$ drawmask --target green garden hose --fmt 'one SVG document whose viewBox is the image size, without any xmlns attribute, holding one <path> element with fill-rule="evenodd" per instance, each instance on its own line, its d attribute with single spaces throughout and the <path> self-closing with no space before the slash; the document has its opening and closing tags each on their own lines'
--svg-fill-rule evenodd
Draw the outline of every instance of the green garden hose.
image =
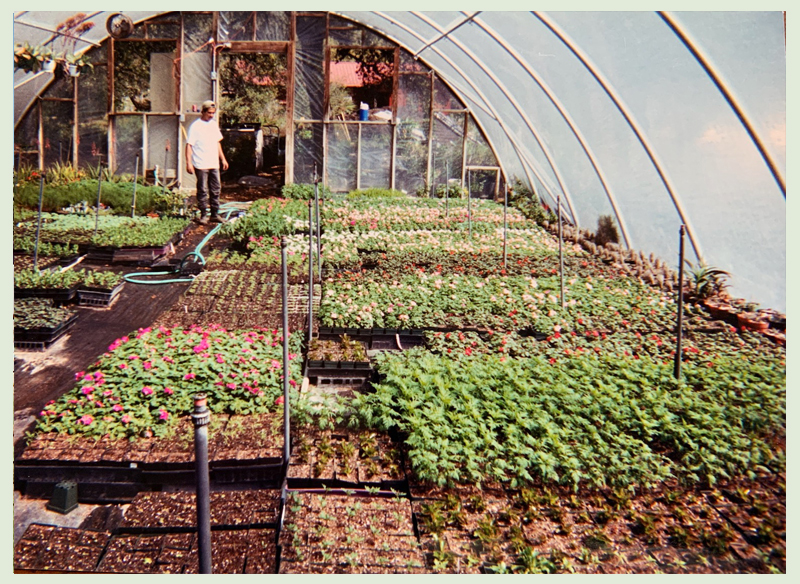
<svg viewBox="0 0 800 584">
<path fill-rule="evenodd" d="M 185 255 L 181 260 L 177 268 L 167 271 L 130 273 L 123 276 L 124 280 L 131 283 L 149 285 L 157 285 L 173 283 L 189 283 L 193 281 L 194 277 L 184 278 L 176 278 L 156 280 L 141 280 L 135 278 L 144 277 L 171 275 L 176 274 L 180 274 L 187 260 L 192 257 L 198 258 L 201 265 L 205 265 L 206 261 L 201 251 L 210 240 L 222 226 L 222 224 L 218 224 L 204 237 L 194 250 Z M 222 205 L 220 209 L 225 216 L 226 222 L 232 213 L 241 209 L 232 204 L 228 203 Z"/>
</svg>

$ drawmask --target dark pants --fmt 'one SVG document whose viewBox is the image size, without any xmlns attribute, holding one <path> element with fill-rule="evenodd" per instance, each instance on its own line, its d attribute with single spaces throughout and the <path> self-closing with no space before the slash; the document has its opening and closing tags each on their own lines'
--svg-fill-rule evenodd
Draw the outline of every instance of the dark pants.
<svg viewBox="0 0 800 584">
<path fill-rule="evenodd" d="M 196 186 L 197 190 L 196 194 L 198 206 L 202 215 L 205 215 L 209 206 L 209 193 L 210 195 L 210 207 L 212 215 L 217 215 L 219 210 L 219 201 L 221 190 L 220 174 L 219 169 L 195 169 L 197 180 Z"/>
</svg>

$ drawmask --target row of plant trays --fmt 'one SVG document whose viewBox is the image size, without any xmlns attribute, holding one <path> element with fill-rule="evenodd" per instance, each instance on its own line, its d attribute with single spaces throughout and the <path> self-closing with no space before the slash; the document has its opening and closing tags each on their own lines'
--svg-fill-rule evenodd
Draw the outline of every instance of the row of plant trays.
<svg viewBox="0 0 800 584">
<path fill-rule="evenodd" d="M 55 327 L 46 327 L 31 329 L 25 329 L 15 328 L 14 333 L 14 347 L 19 349 L 38 350 L 45 349 L 65 335 L 70 328 L 74 325 L 78 317 L 77 312 Z"/>
<path fill-rule="evenodd" d="M 81 306 L 92 306 L 107 307 L 115 300 L 123 288 L 125 281 L 122 281 L 112 289 L 89 287 L 84 288 L 80 287 L 65 289 L 43 288 L 14 288 L 14 299 L 29 298 L 42 298 L 51 299 L 55 306 L 65 305 L 76 302 Z"/>
</svg>

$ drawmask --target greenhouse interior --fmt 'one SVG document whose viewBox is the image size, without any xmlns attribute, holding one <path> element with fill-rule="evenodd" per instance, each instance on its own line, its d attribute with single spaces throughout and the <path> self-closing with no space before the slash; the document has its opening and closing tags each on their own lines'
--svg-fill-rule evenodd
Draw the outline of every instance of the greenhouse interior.
<svg viewBox="0 0 800 584">
<path fill-rule="evenodd" d="M 786 573 L 786 12 L 237 11 L 125 12 L 14 12 L 13 243 L 14 291 L 14 573 L 479 574 L 653 574 Z"/>
</svg>

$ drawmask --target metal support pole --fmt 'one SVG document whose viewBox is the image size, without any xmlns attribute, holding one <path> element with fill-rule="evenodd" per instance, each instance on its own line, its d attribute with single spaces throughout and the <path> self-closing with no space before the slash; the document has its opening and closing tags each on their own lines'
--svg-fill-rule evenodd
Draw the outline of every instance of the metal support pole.
<svg viewBox="0 0 800 584">
<path fill-rule="evenodd" d="M 315 198 L 314 204 L 315 208 L 316 234 L 317 238 L 317 267 L 319 277 L 321 281 L 321 242 L 320 223 L 319 200 L 319 179 L 316 174 L 316 165 L 315 168 L 315 190 L 314 194 Z"/>
<path fill-rule="evenodd" d="M 313 334 L 313 289 L 314 285 L 313 270 L 313 258 L 314 252 L 313 247 L 313 239 L 312 235 L 313 231 L 313 211 L 311 201 L 309 201 L 309 249 L 308 253 L 309 263 L 309 274 L 308 317 L 308 342 L 310 347 Z"/>
<path fill-rule="evenodd" d="M 133 192 L 131 210 L 131 217 L 133 218 L 135 217 L 136 195 L 138 179 L 139 161 L 139 155 L 137 152 L 135 163 L 135 170 L 133 188 Z"/>
<path fill-rule="evenodd" d="M 98 177 L 98 187 L 96 209 L 96 218 L 94 234 L 95 238 L 97 236 L 99 224 L 99 213 L 101 197 L 102 173 L 102 169 Z"/>
<path fill-rule="evenodd" d="M 445 173 L 446 177 L 445 186 L 445 197 L 446 217 L 450 216 L 449 215 L 449 161 L 447 161 L 445 165 Z"/>
<path fill-rule="evenodd" d="M 674 372 L 675 378 L 679 380 L 681 375 L 683 319 L 683 295 L 684 253 L 685 225 L 680 225 L 679 263 L 678 302 L 677 315 L 677 337 L 675 357 Z"/>
<path fill-rule="evenodd" d="M 560 192 L 557 198 L 558 233 L 559 245 L 559 262 L 560 284 L 560 293 L 561 307 L 565 307 L 564 290 L 564 278 L 563 255 L 562 217 L 560 198 Z"/>
<path fill-rule="evenodd" d="M 507 216 L 508 194 L 508 187 L 504 191 L 504 211 L 503 216 L 504 220 L 503 237 L 503 268 L 507 270 Z"/>
<path fill-rule="evenodd" d="M 207 407 L 207 398 L 206 394 L 201 393 L 194 396 L 194 410 L 191 415 L 194 427 L 196 491 L 199 567 L 199 574 L 212 574 L 211 549 L 210 504 L 210 487 L 208 457 L 208 425 L 210 421 L 210 412 Z"/>
<path fill-rule="evenodd" d="M 468 201 L 468 222 L 469 238 L 471 241 L 472 233 L 471 210 L 471 189 L 470 172 L 468 169 L 467 174 L 467 179 Z"/>
<path fill-rule="evenodd" d="M 40 179 L 40 184 L 38 204 L 38 211 L 36 233 L 34 251 L 33 266 L 35 271 L 38 271 L 38 249 L 40 238 L 40 232 L 42 216 L 43 197 L 44 177 L 43 175 Z"/>
<path fill-rule="evenodd" d="M 166 196 L 167 188 L 167 172 L 168 154 L 170 150 L 170 141 L 166 139 L 165 150 L 164 175 L 163 188 L 163 192 Z"/>
<path fill-rule="evenodd" d="M 282 311 L 283 333 L 283 383 L 284 405 L 284 465 L 288 464 L 290 456 L 290 435 L 289 412 L 289 351 L 288 300 L 287 266 L 286 255 L 287 239 L 284 235 L 281 239 L 282 284 Z"/>
</svg>

